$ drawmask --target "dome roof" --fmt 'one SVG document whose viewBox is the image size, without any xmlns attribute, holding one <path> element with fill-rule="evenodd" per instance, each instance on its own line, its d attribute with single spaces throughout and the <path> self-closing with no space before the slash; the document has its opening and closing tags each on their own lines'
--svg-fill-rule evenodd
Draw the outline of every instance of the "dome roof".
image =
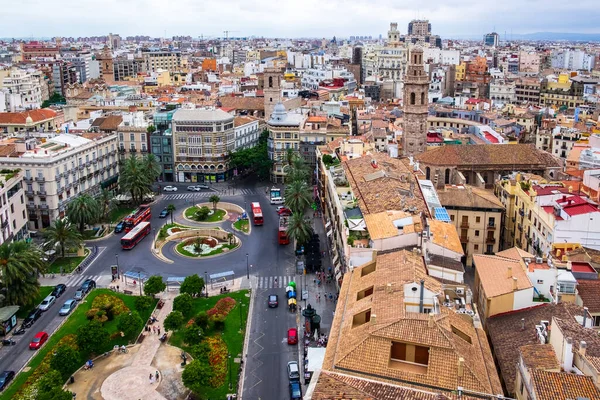
<svg viewBox="0 0 600 400">
<path fill-rule="evenodd" d="M 277 114 L 286 113 L 286 109 L 284 105 L 280 102 L 274 107 L 273 114 Z"/>
<path fill-rule="evenodd" d="M 33 118 L 32 120 L 31 116 L 28 115 L 25 122 L 29 125 L 34 123 Z"/>
</svg>

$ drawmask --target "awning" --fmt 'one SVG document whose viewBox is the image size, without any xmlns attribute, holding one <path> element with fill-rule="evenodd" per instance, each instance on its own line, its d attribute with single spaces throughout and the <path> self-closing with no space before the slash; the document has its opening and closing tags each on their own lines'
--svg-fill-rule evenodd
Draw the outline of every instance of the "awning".
<svg viewBox="0 0 600 400">
<path fill-rule="evenodd" d="M 338 281 L 340 280 L 343 274 L 342 273 L 338 268 L 336 271 L 336 272 L 335 276 Z"/>
<path fill-rule="evenodd" d="M 328 227 L 329 229 L 330 224 L 331 226 L 331 222 L 332 221 L 328 220 L 325 225 L 326 230 Z"/>
<path fill-rule="evenodd" d="M 119 175 L 118 174 L 114 176 L 101 183 L 101 188 L 103 189 L 108 187 L 117 182 L 118 182 Z"/>
<path fill-rule="evenodd" d="M 328 237 L 332 235 L 332 229 L 331 229 L 327 231 L 327 235 Z"/>
<path fill-rule="evenodd" d="M 336 253 L 333 258 L 332 263 L 335 264 L 336 264 L 336 263 L 339 259 L 338 254 Z"/>
</svg>

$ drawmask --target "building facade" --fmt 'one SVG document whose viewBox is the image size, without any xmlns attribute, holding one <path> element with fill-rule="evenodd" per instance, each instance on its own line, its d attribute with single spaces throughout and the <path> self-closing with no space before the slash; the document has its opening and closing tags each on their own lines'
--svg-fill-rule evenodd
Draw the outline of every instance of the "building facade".
<svg viewBox="0 0 600 400">
<path fill-rule="evenodd" d="M 0 187 L 0 245 L 6 242 L 22 240 L 28 237 L 27 220 L 25 197 L 23 182 L 23 172 L 17 169 L 9 172 L 0 173 L 0 181 L 2 184 Z"/>
<path fill-rule="evenodd" d="M 28 109 L 36 109 L 41 107 L 43 101 L 45 100 L 43 87 L 46 83 L 41 72 L 37 71 L 25 71 L 13 68 L 9 72 L 7 77 L 3 78 L 2 86 L 8 90 L 6 101 L 6 111 L 13 112 Z"/>
<path fill-rule="evenodd" d="M 177 110 L 172 110 L 170 111 L 162 111 L 158 112 L 153 115 L 153 125 L 156 130 L 150 133 L 150 151 L 157 159 L 157 160 L 161 165 L 161 174 L 158 178 L 159 182 L 173 182 L 175 178 L 174 173 L 174 160 L 172 134 L 172 130 L 171 128 L 173 115 Z"/>
<path fill-rule="evenodd" d="M 428 91 L 429 82 L 423 66 L 423 50 L 417 46 L 411 53 L 411 60 L 408 66 L 407 73 L 404 82 L 404 95 L 403 100 L 404 108 L 402 144 L 402 154 L 405 156 L 412 156 L 423 153 L 427 144 Z"/>
<path fill-rule="evenodd" d="M 235 150 L 250 148 L 257 145 L 261 133 L 259 125 L 260 120 L 257 118 L 249 116 L 239 116 L 234 118 L 235 140 Z"/>
<path fill-rule="evenodd" d="M 182 69 L 183 65 L 182 55 L 180 51 L 143 51 L 142 56 L 145 66 L 145 71 L 150 72 L 155 72 L 160 69 L 171 71 L 178 71 Z"/>
<path fill-rule="evenodd" d="M 286 173 L 283 168 L 287 165 L 287 154 L 290 150 L 295 153 L 299 152 L 300 136 L 300 129 L 305 118 L 304 114 L 297 112 L 287 112 L 285 108 L 280 102 L 274 109 L 270 119 L 268 120 L 267 127 L 269 131 L 268 148 L 269 158 L 274 161 L 271 173 L 271 181 L 275 183 L 284 183 Z"/>
</svg>

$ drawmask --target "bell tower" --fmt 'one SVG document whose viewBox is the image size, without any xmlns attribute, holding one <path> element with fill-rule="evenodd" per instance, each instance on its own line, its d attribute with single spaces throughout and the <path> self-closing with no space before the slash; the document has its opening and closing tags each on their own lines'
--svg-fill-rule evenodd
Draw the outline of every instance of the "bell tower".
<svg viewBox="0 0 600 400">
<path fill-rule="evenodd" d="M 281 79 L 282 77 L 281 70 L 276 68 L 265 68 L 264 73 L 264 103 L 265 121 L 269 120 L 274 109 L 277 104 L 282 102 L 281 95 Z"/>
<path fill-rule="evenodd" d="M 105 46 L 102 51 L 97 57 L 100 67 L 100 72 L 101 76 L 105 82 L 114 82 L 114 70 L 112 54 L 109 48 Z"/>
<path fill-rule="evenodd" d="M 404 114 L 403 118 L 402 155 L 406 157 L 417 155 L 424 152 L 426 148 L 427 138 L 428 94 L 429 80 L 423 65 L 423 50 L 419 47 L 415 47 L 410 53 L 409 63 L 404 78 L 404 85 L 403 102 Z"/>
</svg>

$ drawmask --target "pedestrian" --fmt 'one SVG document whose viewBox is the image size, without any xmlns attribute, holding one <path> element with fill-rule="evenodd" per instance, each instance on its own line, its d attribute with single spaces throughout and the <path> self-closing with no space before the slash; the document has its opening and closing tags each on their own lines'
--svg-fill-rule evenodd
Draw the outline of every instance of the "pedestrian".
<svg viewBox="0 0 600 400">
<path fill-rule="evenodd" d="M 157 383 L 159 379 L 159 374 L 158 369 L 155 374 L 156 379 Z"/>
<path fill-rule="evenodd" d="M 160 335 L 160 327 L 158 327 L 157 330 L 157 334 Z"/>
<path fill-rule="evenodd" d="M 153 382 L 153 374 L 150 373 L 149 376 L 149 381 L 151 385 Z"/>
<path fill-rule="evenodd" d="M 330 291 L 329 295 L 329 299 L 332 300 L 333 300 L 333 295 Z"/>
</svg>

